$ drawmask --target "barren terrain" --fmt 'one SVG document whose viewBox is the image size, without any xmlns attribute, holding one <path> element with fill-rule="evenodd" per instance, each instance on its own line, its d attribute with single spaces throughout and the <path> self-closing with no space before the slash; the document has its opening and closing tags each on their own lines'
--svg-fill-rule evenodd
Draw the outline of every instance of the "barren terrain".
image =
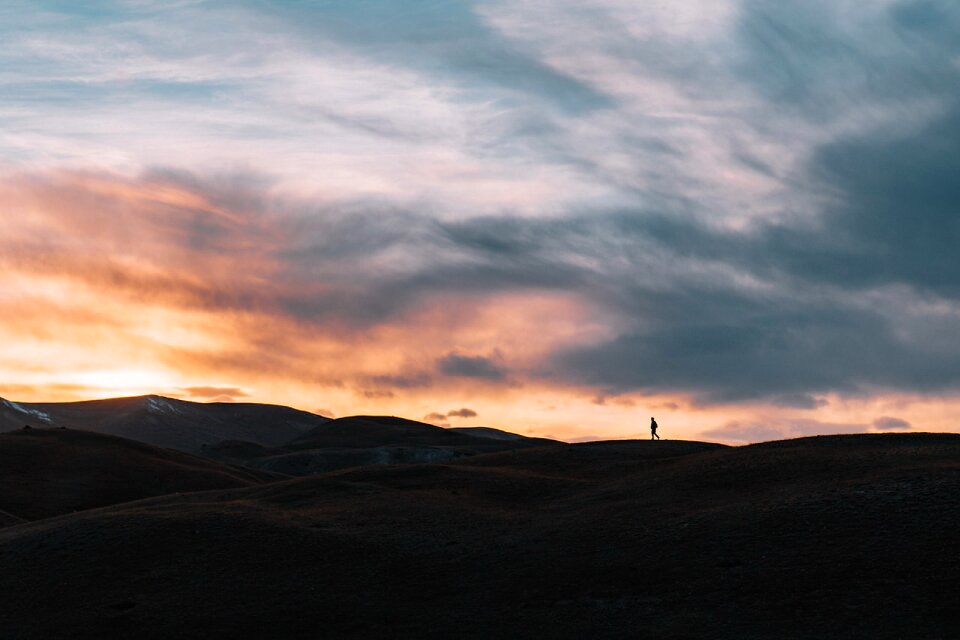
<svg viewBox="0 0 960 640">
<path fill-rule="evenodd" d="M 955 638 L 960 628 L 960 556 L 955 545 L 960 518 L 960 435 L 900 434 L 820 437 L 733 448 L 703 443 L 626 441 L 540 447 L 468 457 L 441 464 L 363 467 L 237 488 L 158 497 L 0 529 L 2 621 L 5 638 L 433 637 L 438 638 Z"/>
</svg>

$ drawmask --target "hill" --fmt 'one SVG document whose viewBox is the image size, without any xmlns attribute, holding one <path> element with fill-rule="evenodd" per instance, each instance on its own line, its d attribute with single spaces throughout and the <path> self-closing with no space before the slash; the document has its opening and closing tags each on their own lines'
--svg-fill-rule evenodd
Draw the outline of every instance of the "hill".
<svg viewBox="0 0 960 640">
<path fill-rule="evenodd" d="M 287 443 L 286 447 L 290 449 L 341 448 L 360 448 L 390 446 L 462 447 L 478 451 L 487 451 L 555 443 L 551 440 L 526 437 L 510 433 L 511 438 L 495 438 L 459 429 L 449 429 L 393 416 L 353 416 L 333 420 L 315 427 Z"/>
<path fill-rule="evenodd" d="M 722 639 L 949 638 L 960 628 L 960 557 L 955 551 L 955 533 L 960 525 L 960 435 L 899 434 L 813 438 L 735 448 L 684 442 L 611 442 L 552 446 L 469 457 L 443 464 L 367 467 L 237 489 L 162 497 L 1 529 L 0 620 L 9 639 L 69 637 L 209 638 L 254 637 L 313 638 L 320 630 L 331 637 L 502 638 L 717 638 Z"/>
<path fill-rule="evenodd" d="M 33 520 L 91 508 L 179 492 L 243 487 L 278 479 L 276 475 L 221 464 L 189 455 L 107 435 L 58 428 L 54 429 L 30 429 L 0 434 L 0 514 Z"/>
<path fill-rule="evenodd" d="M 18 430 L 25 424 L 86 430 L 112 435 L 197 454 L 203 446 L 227 440 L 243 440 L 269 447 L 278 446 L 329 419 L 283 406 L 249 403 L 198 403 L 151 395 L 136 397 L 65 403 L 18 403 L 0 399 L 0 431 Z"/>
<path fill-rule="evenodd" d="M 354 416 L 333 420 L 315 427 L 279 448 L 267 449 L 245 442 L 225 442 L 203 448 L 203 455 L 216 459 L 291 475 L 309 475 L 358 466 L 443 462 L 484 453 L 558 444 L 552 440 L 528 437 L 493 429 L 449 429 L 392 416 Z"/>
<path fill-rule="evenodd" d="M 19 524 L 25 522 L 24 520 L 6 512 L 0 511 L 0 528 L 11 526 L 15 524 Z"/>
<path fill-rule="evenodd" d="M 449 431 L 464 433 L 471 436 L 501 440 L 520 440 L 524 439 L 531 440 L 544 440 L 535 438 L 528 438 L 515 433 L 509 432 L 503 430 L 487 427 L 449 427 Z"/>
</svg>

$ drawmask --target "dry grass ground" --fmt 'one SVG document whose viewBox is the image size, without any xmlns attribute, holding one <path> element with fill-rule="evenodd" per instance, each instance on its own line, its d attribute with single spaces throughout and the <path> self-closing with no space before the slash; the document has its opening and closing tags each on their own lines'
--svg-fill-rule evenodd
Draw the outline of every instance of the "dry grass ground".
<svg viewBox="0 0 960 640">
<path fill-rule="evenodd" d="M 278 475 L 222 464 L 190 455 L 112 436 L 66 429 L 29 429 L 0 434 L 0 510 L 27 520 L 34 520 L 87 509 L 179 492 L 242 487 L 277 479 Z"/>
<path fill-rule="evenodd" d="M 479 456 L 447 464 L 369 467 L 242 488 L 162 497 L 0 529 L 0 620 L 5 638 L 518 638 L 727 638 L 731 639 L 870 638 L 955 638 L 960 636 L 960 558 L 955 541 L 960 525 L 960 435 L 905 434 L 814 438 L 736 448 L 684 442 L 618 442 L 546 447 Z"/>
</svg>

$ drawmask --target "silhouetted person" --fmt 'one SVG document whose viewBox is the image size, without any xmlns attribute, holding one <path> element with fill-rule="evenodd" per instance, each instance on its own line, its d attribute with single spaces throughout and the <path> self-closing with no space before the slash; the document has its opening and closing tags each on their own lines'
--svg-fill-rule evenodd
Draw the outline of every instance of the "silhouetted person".
<svg viewBox="0 0 960 640">
<path fill-rule="evenodd" d="M 657 433 L 658 424 L 652 416 L 651 421 L 650 427 L 651 431 L 651 440 L 657 439 L 659 441 L 660 437 Z"/>
</svg>

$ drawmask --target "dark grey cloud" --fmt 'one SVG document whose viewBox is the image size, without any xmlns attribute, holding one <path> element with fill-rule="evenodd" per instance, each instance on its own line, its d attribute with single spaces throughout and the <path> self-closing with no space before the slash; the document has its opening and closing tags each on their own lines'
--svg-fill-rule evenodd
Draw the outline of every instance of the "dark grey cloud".
<svg viewBox="0 0 960 640">
<path fill-rule="evenodd" d="M 960 239 L 960 170 L 960 105 L 959 101 L 943 116 L 916 132 L 891 136 L 882 131 L 850 140 L 841 140 L 823 147 L 814 158 L 815 170 L 822 175 L 824 183 L 835 188 L 841 197 L 837 210 L 829 212 L 824 223 L 836 234 L 845 239 L 849 250 L 830 259 L 832 270 L 823 276 L 857 285 L 885 283 L 903 283 L 955 298 L 960 296 L 960 264 L 953 256 Z M 815 268 L 813 264 L 804 264 L 805 269 Z"/>
<path fill-rule="evenodd" d="M 664 234 L 662 225 L 648 227 L 665 257 L 683 270 L 697 264 L 715 269 L 692 276 L 664 271 L 664 283 L 623 275 L 584 292 L 603 307 L 636 317 L 636 327 L 603 344 L 569 350 L 556 355 L 557 374 L 616 393 L 634 390 L 683 390 L 691 392 L 703 403 L 764 399 L 778 405 L 809 409 L 818 407 L 817 395 L 833 392 L 857 394 L 880 388 L 927 391 L 956 388 L 960 382 L 960 353 L 949 336 L 960 335 L 960 323 L 954 311 L 920 310 L 928 305 L 925 292 L 948 296 L 960 281 L 960 274 L 939 273 L 937 286 L 893 268 L 897 258 L 860 267 L 869 278 L 851 278 L 851 269 L 825 267 L 824 262 L 852 266 L 864 259 L 860 245 L 874 230 L 849 235 L 845 243 L 837 240 L 838 226 L 848 223 L 829 213 L 821 233 L 775 227 L 738 235 L 692 227 L 686 232 Z M 948 261 L 952 251 L 935 240 L 927 244 L 919 242 L 907 262 L 935 261 Z M 737 285 L 735 275 L 761 278 L 767 288 Z M 944 221 L 940 233 L 950 235 L 952 223 Z M 948 298 L 945 309 L 956 309 L 956 304 Z M 901 213 L 909 219 L 911 208 Z"/>
<path fill-rule="evenodd" d="M 477 417 L 478 413 L 472 409 L 466 408 L 461 408 L 461 409 L 449 411 L 446 415 L 448 417 L 453 417 L 466 418 Z"/>
<path fill-rule="evenodd" d="M 818 398 L 809 394 L 798 393 L 794 394 L 787 394 L 775 397 L 771 399 L 771 404 L 782 407 L 812 410 L 826 406 L 830 403 L 822 398 Z"/>
<path fill-rule="evenodd" d="M 503 380 L 506 376 L 506 369 L 490 358 L 479 356 L 469 356 L 456 353 L 451 353 L 437 361 L 437 370 L 444 375 L 454 377 L 474 378 L 495 381 Z"/>
<path fill-rule="evenodd" d="M 432 385 L 433 379 L 431 375 L 423 372 L 371 376 L 363 381 L 369 385 L 378 388 L 382 388 L 396 390 L 424 388 Z"/>
<path fill-rule="evenodd" d="M 873 426 L 879 430 L 903 430 L 908 429 L 912 426 L 908 421 L 894 417 L 885 417 L 887 416 L 878 418 L 873 421 Z"/>
<path fill-rule="evenodd" d="M 703 292 L 704 297 L 720 298 L 719 305 L 708 299 L 700 304 L 688 297 L 684 302 L 689 319 L 672 323 L 669 310 L 665 318 L 650 313 L 643 319 L 648 328 L 624 334 L 605 344 L 568 351 L 558 356 L 558 365 L 567 376 L 617 392 L 641 389 L 651 391 L 692 390 L 700 403 L 732 402 L 764 398 L 778 404 L 811 409 L 810 395 L 832 391 L 853 394 L 873 385 L 894 387 L 916 384 L 915 375 L 931 364 L 911 353 L 910 345 L 902 343 L 881 314 L 849 308 L 841 301 L 790 305 L 788 300 L 770 300 L 764 307 L 759 300 L 721 289 Z M 960 382 L 960 367 L 955 367 L 952 379 L 941 382 Z M 726 307 L 723 315 L 710 315 L 711 308 Z"/>
<path fill-rule="evenodd" d="M 357 393 L 368 398 L 392 398 L 411 390 L 424 389 L 432 386 L 436 381 L 434 374 L 414 370 L 400 373 L 362 376 L 353 381 L 351 385 Z"/>
</svg>

